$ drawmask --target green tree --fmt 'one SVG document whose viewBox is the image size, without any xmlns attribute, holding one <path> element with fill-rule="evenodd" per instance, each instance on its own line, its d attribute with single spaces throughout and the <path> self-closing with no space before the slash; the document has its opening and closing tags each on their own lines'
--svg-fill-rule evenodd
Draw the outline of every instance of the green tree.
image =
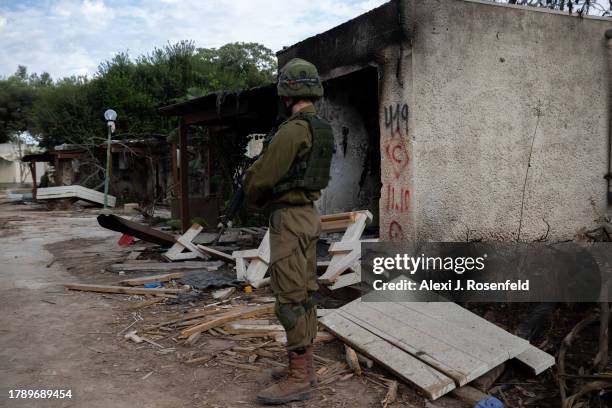
<svg viewBox="0 0 612 408">
<path fill-rule="evenodd" d="M 31 117 L 30 112 L 36 97 L 36 89 L 45 85 L 49 77 L 48 73 L 44 73 L 44 80 L 37 76 L 28 78 L 26 66 L 19 66 L 15 74 L 8 78 L 0 81 L 0 143 L 4 143 L 13 139 L 16 134 L 29 130 L 31 123 Z"/>
<path fill-rule="evenodd" d="M 89 143 L 103 140 L 106 128 L 101 114 L 108 108 L 116 109 L 119 118 L 116 137 L 158 134 L 166 135 L 175 127 L 175 123 L 159 115 L 157 111 L 159 107 L 216 91 L 244 89 L 273 82 L 276 70 L 276 61 L 272 51 L 257 43 L 231 43 L 218 48 L 196 48 L 192 41 L 182 41 L 175 44 L 170 44 L 132 60 L 127 53 L 119 53 L 109 60 L 101 63 L 93 78 L 81 77 L 65 78 L 54 82 L 47 73 L 29 75 L 26 67 L 20 66 L 13 76 L 0 81 L 0 140 L 5 139 L 16 132 L 28 131 L 46 147 L 67 143 Z"/>
</svg>

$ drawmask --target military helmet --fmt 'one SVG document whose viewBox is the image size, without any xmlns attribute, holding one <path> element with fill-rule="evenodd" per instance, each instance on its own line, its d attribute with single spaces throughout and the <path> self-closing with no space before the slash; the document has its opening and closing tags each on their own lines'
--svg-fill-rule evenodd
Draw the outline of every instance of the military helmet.
<svg viewBox="0 0 612 408">
<path fill-rule="evenodd" d="M 322 97 L 324 92 L 322 84 L 318 74 L 317 68 L 311 63 L 302 59 L 294 58 L 281 68 L 278 78 L 277 90 L 279 96 L 294 97 Z"/>
</svg>

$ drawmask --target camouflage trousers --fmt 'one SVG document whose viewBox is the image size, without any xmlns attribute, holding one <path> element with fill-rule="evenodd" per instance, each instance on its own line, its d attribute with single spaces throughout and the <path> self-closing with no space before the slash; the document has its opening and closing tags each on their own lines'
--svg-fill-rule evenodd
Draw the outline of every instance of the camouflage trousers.
<svg viewBox="0 0 612 408">
<path fill-rule="evenodd" d="M 312 296 L 318 289 L 316 270 L 316 244 L 321 231 L 320 217 L 316 209 L 311 205 L 277 209 L 270 215 L 270 263 L 269 268 L 271 280 L 271 287 L 276 298 L 275 313 L 281 323 L 285 329 L 287 337 L 287 349 L 292 350 L 305 347 L 312 344 L 316 336 L 317 328 L 316 306 L 312 300 Z"/>
</svg>

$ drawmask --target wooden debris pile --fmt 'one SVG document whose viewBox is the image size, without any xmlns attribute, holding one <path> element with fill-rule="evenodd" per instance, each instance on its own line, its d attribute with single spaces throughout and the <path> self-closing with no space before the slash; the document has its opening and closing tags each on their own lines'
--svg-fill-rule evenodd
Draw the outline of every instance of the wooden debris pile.
<svg viewBox="0 0 612 408">
<path fill-rule="evenodd" d="M 320 284 L 328 286 L 332 290 L 361 282 L 360 264 L 361 254 L 361 237 L 366 227 L 372 221 L 372 214 L 367 210 L 334 214 L 321 216 L 321 224 L 323 233 L 342 233 L 340 241 L 332 243 L 329 250 L 330 261 L 319 262 L 318 267 L 324 271 L 319 280 Z M 268 284 L 270 278 L 266 278 L 270 257 L 270 248 L 269 235 L 267 231 L 262 239 L 258 248 L 246 250 L 235 251 L 231 254 L 235 261 L 237 279 L 245 282 L 257 288 Z"/>
<path fill-rule="evenodd" d="M 509 360 L 514 358 L 537 374 L 555 363 L 554 357 L 531 345 L 525 340 L 511 334 L 452 302 L 369 302 L 358 299 L 338 309 L 328 311 L 319 320 L 323 326 L 351 347 L 367 356 L 394 374 L 404 382 L 413 386 L 430 399 L 436 399 L 457 388 L 465 385 Z M 347 359 L 351 365 L 356 365 L 357 358 L 347 350 Z"/>
</svg>

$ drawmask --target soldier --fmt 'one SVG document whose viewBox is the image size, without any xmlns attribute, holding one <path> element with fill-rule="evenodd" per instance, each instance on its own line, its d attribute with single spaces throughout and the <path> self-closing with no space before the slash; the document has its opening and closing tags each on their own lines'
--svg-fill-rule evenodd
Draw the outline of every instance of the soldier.
<svg viewBox="0 0 612 408">
<path fill-rule="evenodd" d="M 310 392 L 316 381 L 313 365 L 313 342 L 317 332 L 316 307 L 312 297 L 318 289 L 316 271 L 316 244 L 321 231 L 320 217 L 313 204 L 327 185 L 330 177 L 330 166 L 334 148 L 333 134 L 329 124 L 317 116 L 313 103 L 323 95 L 323 89 L 316 67 L 307 61 L 295 58 L 288 62 L 280 71 L 277 88 L 280 97 L 290 116 L 270 139 L 265 142 L 261 157 L 247 170 L 244 183 L 247 205 L 268 209 L 269 213 L 271 286 L 276 298 L 275 313 L 287 333 L 288 368 L 270 372 L 273 378 L 281 381 L 261 391 L 257 397 L 257 401 L 264 404 L 281 404 L 310 398 Z"/>
</svg>

